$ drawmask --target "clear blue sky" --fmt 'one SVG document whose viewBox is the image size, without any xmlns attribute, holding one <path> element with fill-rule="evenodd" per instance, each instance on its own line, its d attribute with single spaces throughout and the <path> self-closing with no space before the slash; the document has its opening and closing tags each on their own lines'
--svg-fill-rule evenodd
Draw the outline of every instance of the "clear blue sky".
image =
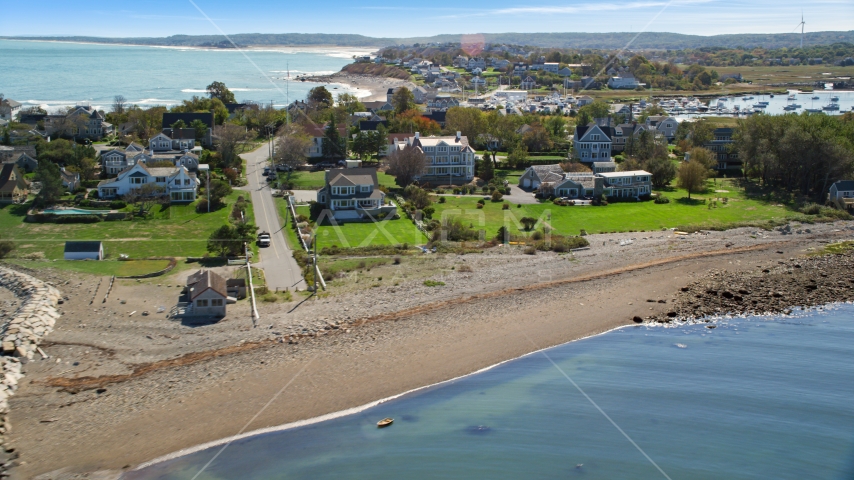
<svg viewBox="0 0 854 480">
<path fill-rule="evenodd" d="M 660 31 L 707 35 L 727 33 L 785 33 L 795 31 L 803 7 L 807 31 L 854 30 L 854 0 L 817 0 L 808 2 L 789 0 L 593 0 L 544 0 L 469 2 L 442 0 L 411 2 L 383 0 L 328 0 L 306 1 L 256 0 L 191 0 L 225 33 L 355 33 L 373 36 L 426 36 L 443 33 L 568 32 Z M 216 34 L 219 30 L 188 0 L 146 0 L 97 2 L 78 0 L 48 0 L 25 2 L 12 0 L 0 4 L 0 35 L 79 35 L 112 37 L 151 36 L 157 37 L 175 34 Z"/>
</svg>

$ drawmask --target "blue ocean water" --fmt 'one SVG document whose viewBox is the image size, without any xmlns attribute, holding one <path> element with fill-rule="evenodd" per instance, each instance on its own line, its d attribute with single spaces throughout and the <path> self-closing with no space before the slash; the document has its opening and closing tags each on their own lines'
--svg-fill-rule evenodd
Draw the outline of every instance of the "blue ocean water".
<svg viewBox="0 0 854 480">
<path fill-rule="evenodd" d="M 250 100 L 284 106 L 288 96 L 291 101 L 304 98 L 309 89 L 317 85 L 293 80 L 295 76 L 305 74 L 331 74 L 352 61 L 352 55 L 368 51 L 337 48 L 308 50 L 288 49 L 256 49 L 240 51 L 228 49 L 199 49 L 0 40 L 0 91 L 7 97 L 27 105 L 45 105 L 51 111 L 58 107 L 86 103 L 109 110 L 114 95 L 123 95 L 130 103 L 142 106 L 173 105 L 194 95 L 204 95 L 206 86 L 215 81 L 224 82 L 235 94 L 238 101 Z M 367 93 L 339 85 L 333 92 Z M 289 68 L 291 81 L 285 82 Z"/>
<path fill-rule="evenodd" d="M 712 331 L 703 324 L 676 327 L 638 326 L 625 328 L 528 355 L 480 373 L 424 389 L 353 414 L 297 428 L 252 436 L 232 442 L 197 478 L 201 479 L 364 478 L 566 478 L 701 479 L 854 479 L 854 305 L 840 305 L 792 317 L 757 317 L 723 320 Z M 222 448 L 213 447 L 125 474 L 130 479 L 190 479 Z M 580 392 L 579 387 L 637 444 L 637 448 Z M 376 429 L 375 422 L 387 416 L 396 419 L 392 427 Z"/>
</svg>

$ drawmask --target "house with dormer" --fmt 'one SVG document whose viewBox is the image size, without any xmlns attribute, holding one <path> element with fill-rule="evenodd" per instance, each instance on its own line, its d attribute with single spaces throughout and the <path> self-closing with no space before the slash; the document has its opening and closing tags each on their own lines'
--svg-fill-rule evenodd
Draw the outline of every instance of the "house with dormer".
<svg viewBox="0 0 854 480">
<path fill-rule="evenodd" d="M 340 169 L 330 169 L 325 172 L 324 185 L 317 193 L 317 202 L 322 205 L 336 221 L 353 221 L 374 219 L 381 213 L 393 213 L 396 209 L 385 202 L 385 193 L 379 189 L 376 169 L 372 168 L 353 167 Z"/>
<path fill-rule="evenodd" d="M 665 137 L 671 143 L 675 138 L 679 122 L 673 117 L 669 116 L 650 116 L 646 119 L 645 124 L 655 128 L 657 132 Z"/>
<path fill-rule="evenodd" d="M 2 165 L 0 172 L 0 203 L 13 203 L 26 201 L 29 191 L 29 185 L 21 171 L 15 163 L 7 163 Z"/>
<path fill-rule="evenodd" d="M 169 198 L 171 202 L 177 203 L 182 202 L 191 202 L 195 200 L 200 182 L 197 177 L 186 168 L 181 166 L 177 167 L 147 167 L 144 163 L 140 162 L 119 173 L 116 178 L 102 181 L 97 186 L 99 198 L 106 199 L 119 198 L 128 195 L 142 192 L 144 185 L 153 184 L 159 187 L 158 194 Z"/>
<path fill-rule="evenodd" d="M 78 106 L 63 114 L 45 116 L 43 120 L 45 132 L 49 135 L 57 134 L 63 136 L 83 137 L 93 140 L 98 140 L 107 135 L 113 133 L 113 125 L 105 121 L 104 115 L 93 107 L 87 106 Z"/>
<path fill-rule="evenodd" d="M 520 177 L 519 182 L 519 186 L 524 189 L 535 189 L 539 188 L 541 184 L 548 181 L 552 174 L 563 177 L 562 176 L 564 172 L 559 164 L 554 164 L 550 165 L 534 165 L 527 168 Z"/>
<path fill-rule="evenodd" d="M 127 153 L 120 150 L 115 149 L 113 150 L 103 151 L 100 156 L 101 167 L 106 174 L 111 176 L 115 175 L 133 165 Z"/>
<path fill-rule="evenodd" d="M 164 128 L 162 132 L 152 137 L 149 141 L 149 150 L 153 152 L 166 152 L 173 151 L 182 152 L 192 150 L 195 146 L 196 134 L 195 129 L 189 128 Z"/>
<path fill-rule="evenodd" d="M 455 136 L 435 136 L 423 137 L 416 131 L 414 136 L 405 138 L 404 141 L 396 144 L 397 148 L 401 150 L 407 147 L 418 148 L 424 153 L 428 160 L 428 164 L 423 174 L 415 177 L 421 184 L 444 185 L 452 184 L 457 185 L 466 184 L 474 180 L 474 161 L 475 151 L 469 144 L 469 140 L 458 131 Z"/>
<path fill-rule="evenodd" d="M 574 155 L 581 163 L 589 163 L 601 161 L 610 161 L 612 148 L 612 138 L 615 134 L 614 127 L 602 125 L 592 122 L 587 125 L 579 125 L 575 127 L 574 144 Z"/>
</svg>

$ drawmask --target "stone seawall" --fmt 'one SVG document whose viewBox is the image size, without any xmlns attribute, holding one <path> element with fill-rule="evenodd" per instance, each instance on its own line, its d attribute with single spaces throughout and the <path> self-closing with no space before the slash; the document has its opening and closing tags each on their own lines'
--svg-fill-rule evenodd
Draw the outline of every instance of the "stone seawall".
<svg viewBox="0 0 854 480">
<path fill-rule="evenodd" d="M 22 363 L 32 359 L 39 352 L 38 345 L 45 336 L 51 332 L 56 321 L 60 315 L 56 307 L 61 301 L 61 294 L 58 289 L 30 275 L 0 266 L 0 286 L 9 290 L 17 296 L 21 303 L 18 309 L 11 315 L 5 318 L 0 326 L 0 344 L 2 348 L 0 359 L 0 429 L 0 473 L 2 476 L 12 458 L 14 450 L 9 448 L 4 437 L 11 429 L 7 416 L 9 409 L 8 400 L 17 389 L 18 383 L 22 377 Z"/>
</svg>

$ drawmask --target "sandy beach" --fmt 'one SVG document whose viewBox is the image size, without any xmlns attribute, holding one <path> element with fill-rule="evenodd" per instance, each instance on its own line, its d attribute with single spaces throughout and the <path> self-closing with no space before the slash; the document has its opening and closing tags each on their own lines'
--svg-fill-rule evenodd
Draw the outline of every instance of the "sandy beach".
<svg viewBox="0 0 854 480">
<path fill-rule="evenodd" d="M 362 101 L 385 101 L 387 98 L 387 93 L 388 89 L 404 86 L 412 90 L 416 85 L 409 81 L 398 79 L 368 75 L 351 74 L 344 72 L 338 72 L 332 75 L 316 76 L 309 76 L 299 77 L 300 80 L 304 80 L 308 82 L 326 84 L 337 84 L 355 88 L 363 92 L 369 92 L 369 94 L 360 94 L 358 95 Z"/>
<path fill-rule="evenodd" d="M 589 236 L 591 250 L 561 256 L 551 253 L 528 256 L 515 247 L 497 247 L 482 254 L 404 257 L 401 264 L 373 268 L 369 275 L 400 278 L 398 285 L 367 289 L 341 286 L 332 295 L 300 304 L 260 304 L 261 324 L 253 329 L 245 301 L 231 308 L 227 318 L 215 324 L 188 324 L 154 311 L 158 305 L 173 301 L 189 270 L 150 280 L 118 282 L 107 303 L 88 303 L 104 295 L 98 286 L 99 278 L 48 269 L 34 273 L 57 286 L 66 297 L 57 327 L 42 346 L 50 358 L 25 364 L 26 379 L 10 402 L 12 430 L 9 440 L 19 457 L 11 478 L 73 478 L 81 472 L 100 472 L 96 478 L 112 478 L 147 461 L 203 443 L 352 408 L 417 388 L 458 377 L 524 354 L 641 321 L 667 321 L 676 307 L 687 315 L 700 306 L 725 304 L 699 303 L 683 289 L 734 274 L 745 279 L 765 275 L 766 288 L 775 291 L 773 269 L 795 269 L 791 261 L 835 241 L 854 239 L 854 221 L 810 226 L 810 232 L 786 235 L 749 228 L 679 237 L 666 231 Z M 441 288 L 423 286 L 425 275 L 446 282 Z M 799 261 L 803 274 L 808 276 L 813 263 Z M 797 304 L 810 303 L 812 296 L 793 299 Z M 822 303 L 831 298 L 824 294 L 813 299 Z M 149 316 L 127 314 L 144 310 L 152 312 Z M 634 242 L 620 247 L 621 239 Z"/>
</svg>

